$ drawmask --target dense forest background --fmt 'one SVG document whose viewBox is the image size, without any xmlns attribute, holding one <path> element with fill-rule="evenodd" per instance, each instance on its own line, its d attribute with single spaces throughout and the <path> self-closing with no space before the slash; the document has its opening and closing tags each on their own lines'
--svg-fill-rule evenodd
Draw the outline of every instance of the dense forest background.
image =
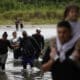
<svg viewBox="0 0 80 80">
<path fill-rule="evenodd" d="M 64 9 L 68 4 L 73 4 L 80 5 L 80 0 L 0 0 L 0 24 L 7 24 L 5 23 L 9 24 L 13 24 L 16 17 L 20 17 L 18 18 L 24 19 L 22 20 L 26 23 L 37 24 L 51 24 L 55 23 L 61 19 L 63 15 Z"/>
</svg>

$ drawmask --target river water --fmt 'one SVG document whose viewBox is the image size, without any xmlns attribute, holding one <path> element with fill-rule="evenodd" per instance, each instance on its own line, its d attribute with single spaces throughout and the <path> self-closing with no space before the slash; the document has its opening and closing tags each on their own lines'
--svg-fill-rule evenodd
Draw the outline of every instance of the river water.
<svg viewBox="0 0 80 80">
<path fill-rule="evenodd" d="M 18 65 L 20 66 L 16 65 L 18 66 L 14 66 L 14 63 L 13 54 L 11 50 L 8 51 L 8 56 L 6 64 L 6 68 L 5 73 L 2 73 L 1 71 L 0 76 L 0 80 L 51 80 L 51 75 L 50 74 L 52 73 L 49 72 L 45 73 L 44 77 L 37 73 L 39 71 L 40 72 L 41 72 L 39 68 L 35 66 L 33 69 L 33 70 L 34 73 L 33 72 L 32 74 L 28 76 L 27 72 L 25 75 L 22 71 L 22 66 Z M 30 35 L 30 36 L 35 33 L 36 28 L 39 28 L 39 26 L 41 30 L 41 34 L 45 37 L 43 38 L 48 39 L 56 36 L 57 34 L 56 33 L 56 29 L 55 25 L 25 25 L 25 27 L 22 31 L 20 28 L 18 32 L 17 30 L 18 37 L 19 35 L 20 37 L 23 30 L 27 31 L 28 35 Z M 5 30 L 8 34 L 8 39 L 11 39 L 12 37 L 12 32 L 15 31 L 14 25 L 11 25 L 7 27 L 2 25 L 1 24 L 0 31 L 0 39 L 4 31 L 5 33 Z M 20 60 L 16 62 L 18 63 L 19 65 Z M 40 78 L 43 77 L 43 79 Z M 37 74 L 33 74 L 35 73 Z"/>
</svg>

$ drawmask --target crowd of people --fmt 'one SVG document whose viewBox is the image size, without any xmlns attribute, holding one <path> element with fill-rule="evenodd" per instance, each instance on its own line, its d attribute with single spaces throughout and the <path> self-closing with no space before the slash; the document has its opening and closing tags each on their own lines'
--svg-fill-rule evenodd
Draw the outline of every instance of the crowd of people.
<svg viewBox="0 0 80 80">
<path fill-rule="evenodd" d="M 0 70 L 4 70 L 3 71 L 5 70 L 5 66 L 8 54 L 8 48 L 10 48 L 13 52 L 14 55 L 13 56 L 15 60 L 19 59 L 19 58 L 23 61 L 21 63 L 23 67 L 23 71 L 24 70 L 26 69 L 26 65 L 29 64 L 30 64 L 31 67 L 33 67 L 34 60 L 39 58 L 40 53 L 41 51 L 44 47 L 44 38 L 41 34 L 41 30 L 38 28 L 37 30 L 36 28 L 36 33 L 31 36 L 28 36 L 27 32 L 25 31 L 22 32 L 22 37 L 17 37 L 17 33 L 15 30 L 12 34 L 13 38 L 9 40 L 7 39 L 8 35 L 7 31 L 6 33 L 5 31 L 2 35 L 2 38 L 0 40 L 0 67 L 1 69 Z"/>
<path fill-rule="evenodd" d="M 57 23 L 57 35 L 56 37 L 51 39 L 50 43 L 47 48 L 43 56 L 43 59 L 41 68 L 43 72 L 45 72 L 50 71 L 52 74 L 52 79 L 55 80 L 80 80 L 80 28 L 79 15 L 80 11 L 78 6 L 74 5 L 70 5 L 68 6 L 67 6 L 64 12 L 64 19 Z M 36 34 L 31 35 L 33 36 L 28 36 L 27 32 L 25 31 L 22 32 L 22 39 L 21 37 L 17 38 L 17 34 L 16 31 L 12 33 L 13 38 L 10 40 L 7 39 L 8 35 L 7 32 L 4 32 L 1 39 L 0 40 L 0 66 L 2 70 L 5 70 L 5 65 L 7 57 L 8 47 L 12 49 L 13 50 L 14 58 L 14 59 L 18 59 L 20 56 L 22 60 L 22 65 L 24 70 L 26 69 L 26 65 L 29 63 L 33 68 L 33 65 L 34 59 L 38 59 L 42 50 L 43 50 L 45 45 L 44 44 L 44 38 L 41 34 L 40 35 L 41 31 L 40 29 L 36 29 Z"/>
</svg>

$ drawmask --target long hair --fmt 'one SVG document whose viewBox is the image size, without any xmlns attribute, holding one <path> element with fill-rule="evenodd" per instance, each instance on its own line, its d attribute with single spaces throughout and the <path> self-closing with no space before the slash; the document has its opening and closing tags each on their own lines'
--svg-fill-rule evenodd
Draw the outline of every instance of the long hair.
<svg viewBox="0 0 80 80">
<path fill-rule="evenodd" d="M 79 9 L 80 9 L 77 5 L 68 5 L 65 10 L 64 13 L 64 21 L 65 19 L 68 15 L 71 10 L 72 9 L 73 9 L 78 13 L 79 13 Z"/>
</svg>

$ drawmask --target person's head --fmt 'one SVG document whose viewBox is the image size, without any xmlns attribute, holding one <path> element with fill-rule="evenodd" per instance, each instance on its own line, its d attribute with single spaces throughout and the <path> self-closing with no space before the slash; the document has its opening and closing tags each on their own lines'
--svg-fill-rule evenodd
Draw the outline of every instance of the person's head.
<svg viewBox="0 0 80 80">
<path fill-rule="evenodd" d="M 17 34 L 15 30 L 12 34 L 15 39 L 17 36 Z"/>
<path fill-rule="evenodd" d="M 79 16 L 79 7 L 75 5 L 71 5 L 67 6 L 64 12 L 64 19 L 66 20 L 73 21 L 77 21 Z"/>
<path fill-rule="evenodd" d="M 63 44 L 67 42 L 71 39 L 72 35 L 72 31 L 70 23 L 67 21 L 62 21 L 57 24 L 57 29 L 58 37 L 62 45 Z"/>
<path fill-rule="evenodd" d="M 40 34 L 41 33 L 41 29 L 39 28 L 37 28 L 36 31 L 37 34 Z"/>
<path fill-rule="evenodd" d="M 6 40 L 8 36 L 7 32 L 4 32 L 2 36 L 3 39 Z"/>
<path fill-rule="evenodd" d="M 28 36 L 26 31 L 23 31 L 22 34 L 23 38 L 26 38 Z"/>
</svg>

